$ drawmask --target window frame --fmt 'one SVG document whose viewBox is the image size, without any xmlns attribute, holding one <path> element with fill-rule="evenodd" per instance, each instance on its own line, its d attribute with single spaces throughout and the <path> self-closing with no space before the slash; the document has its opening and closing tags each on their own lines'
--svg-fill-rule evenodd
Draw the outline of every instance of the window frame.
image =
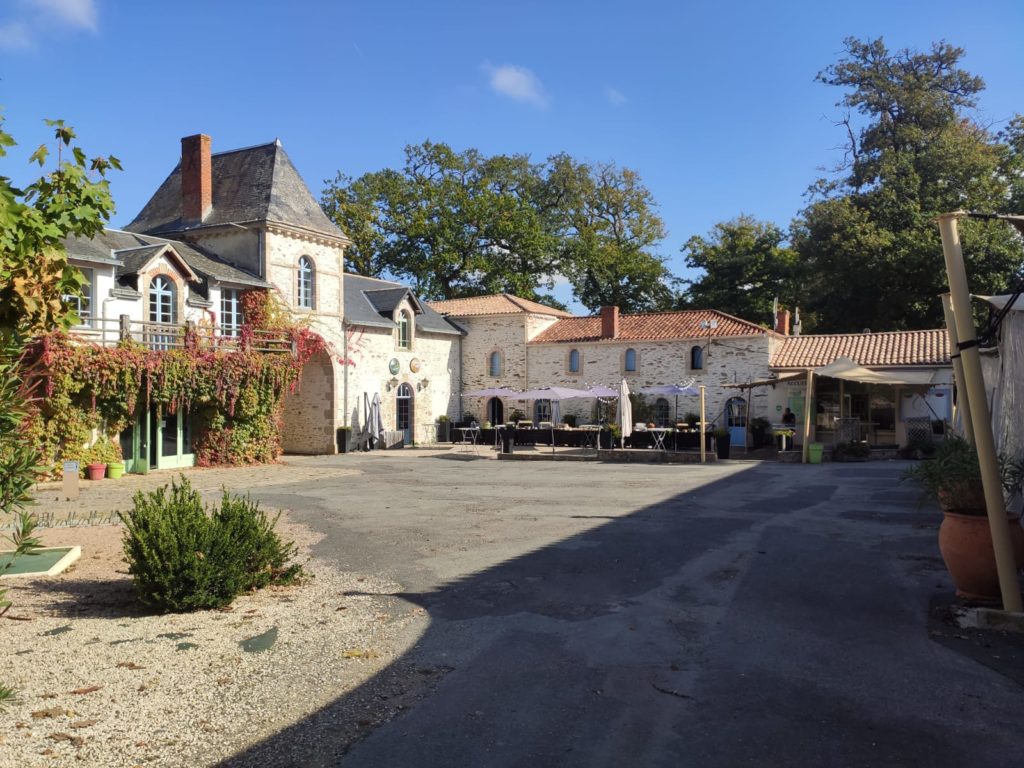
<svg viewBox="0 0 1024 768">
<path fill-rule="evenodd" d="M 412 320 L 411 313 L 407 310 L 403 309 L 399 311 L 396 321 L 397 331 L 396 345 L 398 350 L 412 350 L 413 337 Z"/>
<path fill-rule="evenodd" d="M 659 397 L 655 400 L 654 407 L 654 417 L 655 422 L 658 427 L 667 427 L 670 423 L 670 409 L 671 405 L 666 397 Z"/>
<path fill-rule="evenodd" d="M 567 371 L 571 374 L 580 374 L 582 366 L 580 352 L 578 348 L 574 348 L 569 351 L 567 359 Z"/>
<path fill-rule="evenodd" d="M 503 356 L 500 350 L 492 350 L 488 356 L 488 376 L 492 378 L 498 378 L 503 374 L 504 364 Z"/>
<path fill-rule="evenodd" d="M 694 345 L 690 350 L 690 369 L 693 371 L 704 370 L 704 357 L 703 348 L 699 345 Z"/>
<path fill-rule="evenodd" d="M 96 319 L 92 309 L 95 302 L 95 269 L 91 267 L 85 267 L 75 266 L 84 277 L 82 295 L 63 294 L 62 299 L 68 309 L 75 311 L 81 321 L 74 327 L 93 327 Z M 83 302 L 85 306 L 83 311 Z"/>
<path fill-rule="evenodd" d="M 149 322 L 158 324 L 175 325 L 177 321 L 177 310 L 178 288 L 176 282 L 168 275 L 161 273 L 151 278 L 148 290 L 149 313 Z M 170 319 L 163 319 L 163 304 L 166 304 L 167 313 Z M 157 281 L 161 281 L 166 285 L 166 289 L 157 287 Z"/>
<path fill-rule="evenodd" d="M 296 281 L 296 306 L 302 309 L 314 310 L 316 306 L 316 264 L 309 255 L 301 255 L 298 261 Z"/>
<path fill-rule="evenodd" d="M 220 336 L 237 339 L 240 335 L 241 328 L 244 324 L 244 314 L 241 302 L 241 289 L 220 287 Z"/>
<path fill-rule="evenodd" d="M 628 373 L 637 371 L 637 352 L 635 348 L 627 348 L 624 353 L 623 362 L 623 371 Z M 632 356 L 632 362 L 630 359 Z"/>
</svg>

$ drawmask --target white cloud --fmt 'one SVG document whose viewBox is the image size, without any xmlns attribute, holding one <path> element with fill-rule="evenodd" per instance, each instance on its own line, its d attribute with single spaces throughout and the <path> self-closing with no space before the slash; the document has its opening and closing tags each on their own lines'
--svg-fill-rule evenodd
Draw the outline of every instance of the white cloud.
<svg viewBox="0 0 1024 768">
<path fill-rule="evenodd" d="M 507 64 L 496 67 L 485 61 L 483 68 L 488 75 L 491 88 L 497 93 L 542 109 L 547 107 L 548 99 L 541 83 L 531 70 L 517 65 Z"/>
<path fill-rule="evenodd" d="M 98 15 L 95 0 L 25 0 L 26 4 L 42 13 L 45 21 L 55 20 L 67 26 L 95 31 L 97 27 Z"/>
<path fill-rule="evenodd" d="M 627 103 L 627 98 L 624 93 L 612 86 L 607 86 L 605 89 L 605 95 L 610 104 L 617 106 Z"/>
<path fill-rule="evenodd" d="M 55 27 L 96 32 L 98 28 L 98 11 L 94 0 L 18 0 L 13 17 L 6 20 L 0 20 L 0 49 L 9 51 L 33 49 L 37 37 Z"/>
<path fill-rule="evenodd" d="M 25 23 L 17 21 L 13 21 L 4 24 L 0 24 L 0 50 L 6 50 L 10 51 L 23 50 L 31 48 L 33 44 L 31 33 L 28 27 Z"/>
</svg>

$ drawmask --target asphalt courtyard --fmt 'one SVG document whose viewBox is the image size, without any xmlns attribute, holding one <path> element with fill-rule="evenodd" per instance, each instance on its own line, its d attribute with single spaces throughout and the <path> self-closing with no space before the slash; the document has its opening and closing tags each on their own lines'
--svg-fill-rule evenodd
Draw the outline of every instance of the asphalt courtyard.
<svg viewBox="0 0 1024 768">
<path fill-rule="evenodd" d="M 385 574 L 403 586 L 393 609 L 416 614 L 406 655 L 359 689 L 227 763 L 231 765 L 474 766 L 1021 766 L 1019 711 L 1024 692 L 1018 683 L 929 636 L 929 602 L 952 590 L 936 548 L 938 509 L 919 506 L 916 490 L 900 484 L 901 461 L 810 466 L 747 462 L 693 465 L 502 462 L 458 454 L 408 452 L 287 459 L 296 472 L 338 466 L 358 472 L 253 487 L 253 495 L 325 534 L 315 554 L 350 570 Z M 352 736 L 352 723 L 366 726 L 355 741 Z"/>
</svg>

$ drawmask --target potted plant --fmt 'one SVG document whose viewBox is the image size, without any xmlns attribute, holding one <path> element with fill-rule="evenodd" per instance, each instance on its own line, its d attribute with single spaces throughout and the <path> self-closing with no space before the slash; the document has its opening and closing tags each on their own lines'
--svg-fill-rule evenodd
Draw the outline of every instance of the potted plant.
<svg viewBox="0 0 1024 768">
<path fill-rule="evenodd" d="M 89 480 L 101 480 L 106 476 L 109 463 L 117 465 L 111 477 L 120 477 L 124 470 L 124 465 L 121 461 L 121 455 L 120 446 L 104 434 L 99 437 L 83 454 L 81 460 Z"/>
<path fill-rule="evenodd" d="M 700 421 L 700 415 L 694 412 L 688 412 L 683 415 L 682 420 L 688 424 L 692 428 L 697 427 Z"/>
<path fill-rule="evenodd" d="M 750 428 L 754 446 L 757 447 L 763 447 L 771 444 L 771 439 L 768 435 L 771 425 L 768 419 L 763 417 L 755 417 L 750 420 Z"/>
<path fill-rule="evenodd" d="M 451 441 L 450 422 L 450 418 L 446 415 L 442 414 L 437 419 L 437 440 L 439 443 Z"/>
<path fill-rule="evenodd" d="M 870 456 L 870 447 L 867 442 L 861 441 L 849 441 L 851 442 L 839 443 L 834 447 L 832 456 L 833 461 L 842 462 L 861 462 L 866 461 Z"/>
<path fill-rule="evenodd" d="M 731 436 L 729 430 L 725 428 L 716 428 L 711 431 L 715 439 L 716 452 L 719 459 L 728 459 L 730 454 L 731 440 Z"/>
<path fill-rule="evenodd" d="M 904 472 L 903 477 L 917 482 L 926 494 L 937 500 L 943 513 L 939 536 L 939 548 L 960 597 L 985 602 L 999 602 L 1000 588 L 987 514 L 979 462 L 975 448 L 962 437 L 952 435 L 938 443 L 932 460 L 922 462 Z M 1024 463 L 1000 455 L 1000 472 L 1003 489 L 1011 494 L 1019 490 L 1024 476 Z M 1018 569 L 1024 564 L 1024 530 L 1020 525 L 1020 515 L 1008 513 L 1011 538 Z"/>
<path fill-rule="evenodd" d="M 349 448 L 350 440 L 352 429 L 349 425 L 337 428 L 336 433 L 336 445 L 338 453 L 347 453 Z"/>
</svg>

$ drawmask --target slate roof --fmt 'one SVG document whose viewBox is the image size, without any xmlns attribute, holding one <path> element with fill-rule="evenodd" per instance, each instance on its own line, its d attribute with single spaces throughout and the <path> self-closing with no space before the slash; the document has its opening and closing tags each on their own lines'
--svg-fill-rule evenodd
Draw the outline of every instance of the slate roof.
<svg viewBox="0 0 1024 768">
<path fill-rule="evenodd" d="M 773 368 L 799 368 L 818 367 L 830 364 L 840 357 L 846 357 L 863 366 L 883 367 L 930 366 L 951 364 L 947 332 L 941 328 L 932 330 L 822 335 L 787 336 L 776 349 L 769 364 Z"/>
<path fill-rule="evenodd" d="M 708 330 L 700 327 L 702 321 L 717 321 L 717 327 L 711 332 L 714 338 L 733 336 L 775 335 L 773 331 L 749 322 L 715 310 L 688 310 L 684 311 L 641 314 L 619 314 L 617 341 L 688 339 L 703 339 L 708 337 Z M 533 338 L 529 343 L 533 344 L 601 341 L 601 318 L 597 316 L 587 317 L 572 317 L 561 319 Z"/>
<path fill-rule="evenodd" d="M 212 154 L 212 208 L 199 226 L 207 226 L 258 221 L 274 221 L 337 237 L 344 237 L 343 233 L 324 213 L 279 142 Z M 193 228 L 183 224 L 180 161 L 142 210 L 126 228 L 130 231 L 152 234 L 174 234 Z"/>
<path fill-rule="evenodd" d="M 500 294 L 430 302 L 430 306 L 442 314 L 457 317 L 464 317 L 505 314 L 530 313 L 561 317 L 574 317 L 571 313 L 506 293 Z"/>
<path fill-rule="evenodd" d="M 113 229 L 107 229 L 91 239 L 72 237 L 65 239 L 64 244 L 70 257 L 111 263 L 112 259 L 118 264 L 117 273 L 119 277 L 131 274 L 142 266 L 157 250 L 165 245 L 170 245 L 200 277 L 211 278 L 217 281 L 257 287 L 270 287 L 267 282 L 246 271 L 224 262 L 211 254 L 205 253 L 193 245 L 178 241 Z M 144 249 L 139 246 L 152 246 Z"/>
<path fill-rule="evenodd" d="M 391 319 L 394 309 L 404 296 L 411 293 L 410 288 L 394 282 L 345 273 L 343 281 L 345 319 L 349 324 L 392 329 L 397 326 Z M 425 303 L 414 301 L 422 309 L 415 317 L 416 330 L 453 335 L 460 335 L 465 332 Z"/>
</svg>

